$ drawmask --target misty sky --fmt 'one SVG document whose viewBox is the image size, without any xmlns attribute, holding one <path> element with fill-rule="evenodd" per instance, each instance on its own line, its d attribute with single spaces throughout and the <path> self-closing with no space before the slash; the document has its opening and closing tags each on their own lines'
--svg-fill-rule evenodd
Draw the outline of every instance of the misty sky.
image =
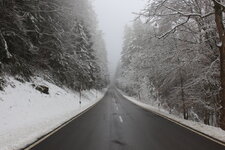
<svg viewBox="0 0 225 150">
<path fill-rule="evenodd" d="M 140 12 L 138 11 L 145 7 L 144 6 L 146 0 L 94 0 L 93 4 L 94 6 L 95 11 L 98 16 L 99 26 L 102 31 L 103 31 L 106 44 L 106 46 L 108 54 L 109 66 L 111 74 L 114 73 L 118 62 L 120 59 L 120 55 L 122 48 L 124 26 L 131 23 L 135 16 L 132 12 Z"/>
</svg>

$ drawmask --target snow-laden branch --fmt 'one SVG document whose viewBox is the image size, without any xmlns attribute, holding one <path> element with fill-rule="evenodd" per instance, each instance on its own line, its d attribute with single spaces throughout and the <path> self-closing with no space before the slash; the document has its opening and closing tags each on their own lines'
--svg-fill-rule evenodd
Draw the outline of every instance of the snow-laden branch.
<svg viewBox="0 0 225 150">
<path fill-rule="evenodd" d="M 157 38 L 159 38 L 160 39 L 166 37 L 171 33 L 175 32 L 178 27 L 182 26 L 188 22 L 190 18 L 189 16 L 185 21 L 179 24 L 178 24 L 175 26 L 170 30 L 169 30 Z"/>
<path fill-rule="evenodd" d="M 213 13 L 215 12 L 211 12 L 204 14 L 196 13 L 184 12 L 169 6 L 165 5 L 165 2 L 168 0 L 165 0 L 157 6 L 156 7 L 154 11 L 154 13 L 150 14 L 152 13 L 145 13 L 149 10 L 147 9 L 145 10 L 141 13 L 133 13 L 139 16 L 140 18 L 140 16 L 149 17 L 153 17 L 157 16 L 158 17 L 171 16 L 180 15 L 184 17 L 197 17 L 204 18 L 208 17 L 215 14 Z M 168 13 L 164 14 L 157 13 L 157 11 L 162 7 L 168 8 L 167 9 L 172 11 L 172 13 Z M 217 1 L 218 0 L 214 0 L 220 5 L 221 5 L 221 7 L 225 8 L 225 6 Z"/>
<path fill-rule="evenodd" d="M 222 9 L 224 12 L 225 10 L 225 5 L 221 3 L 221 2 L 217 0 L 213 0 L 214 3 L 219 5 Z"/>
<path fill-rule="evenodd" d="M 165 5 L 163 6 L 170 10 L 176 13 L 173 14 L 177 15 L 181 15 L 185 17 L 196 17 L 205 18 L 210 16 L 214 14 L 214 12 L 210 12 L 206 14 L 202 15 L 203 14 L 195 13 L 183 12 L 178 10 L 171 7 L 169 7 Z"/>
</svg>

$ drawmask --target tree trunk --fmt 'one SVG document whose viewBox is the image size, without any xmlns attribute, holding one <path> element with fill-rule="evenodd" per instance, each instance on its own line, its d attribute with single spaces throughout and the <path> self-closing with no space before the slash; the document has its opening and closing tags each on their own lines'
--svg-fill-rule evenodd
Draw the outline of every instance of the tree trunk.
<svg viewBox="0 0 225 150">
<path fill-rule="evenodd" d="M 220 119 L 219 124 L 222 129 L 225 130 L 225 71 L 224 73 L 225 65 L 225 31 L 223 21 L 223 9 L 221 5 L 219 4 L 214 0 L 215 17 L 215 21 L 217 26 L 217 29 L 219 34 L 220 42 L 218 46 L 219 46 L 220 54 L 220 69 L 221 87 L 220 95 L 221 97 L 221 101 L 220 103 L 222 107 L 220 111 Z M 220 2 L 220 0 L 217 1 Z"/>
<path fill-rule="evenodd" d="M 141 100 L 141 98 L 140 91 L 138 91 L 138 98 L 140 102 Z"/>
<path fill-rule="evenodd" d="M 209 110 L 204 110 L 204 124 L 209 125 L 210 123 L 209 118 L 210 120 L 210 115 L 208 111 Z"/>
<path fill-rule="evenodd" d="M 185 120 L 188 120 L 188 113 L 186 107 L 185 101 L 184 97 L 185 99 L 184 95 L 183 82 L 183 78 L 181 70 L 181 68 L 179 69 L 180 75 L 180 82 L 181 94 L 181 98 L 183 105 L 183 116 Z"/>
<path fill-rule="evenodd" d="M 12 56 L 8 50 L 8 46 L 6 41 L 3 35 L 2 34 L 1 30 L 0 33 L 0 62 L 4 60 L 10 59 Z"/>
</svg>

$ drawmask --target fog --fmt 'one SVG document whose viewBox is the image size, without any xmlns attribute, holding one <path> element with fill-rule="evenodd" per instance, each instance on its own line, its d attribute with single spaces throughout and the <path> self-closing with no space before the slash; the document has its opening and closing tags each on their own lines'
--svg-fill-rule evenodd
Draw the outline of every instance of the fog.
<svg viewBox="0 0 225 150">
<path fill-rule="evenodd" d="M 135 16 L 132 12 L 139 12 L 144 6 L 146 0 L 94 0 L 93 5 L 98 18 L 99 26 L 100 30 L 102 30 L 104 34 L 104 37 L 108 54 L 109 66 L 111 77 L 115 73 L 116 67 L 120 59 L 120 54 L 122 50 L 124 26 L 131 23 Z"/>
</svg>

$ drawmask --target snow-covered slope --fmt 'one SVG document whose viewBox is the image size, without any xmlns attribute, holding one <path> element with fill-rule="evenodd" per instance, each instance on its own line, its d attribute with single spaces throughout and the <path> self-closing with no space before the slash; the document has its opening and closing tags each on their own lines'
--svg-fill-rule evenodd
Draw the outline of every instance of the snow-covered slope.
<svg viewBox="0 0 225 150">
<path fill-rule="evenodd" d="M 183 120 L 185 119 L 180 118 L 177 116 L 170 114 L 169 113 L 169 112 L 163 109 L 149 105 L 139 101 L 136 99 L 132 97 L 128 96 L 123 92 L 119 90 L 118 90 L 124 97 L 133 103 L 145 109 L 149 110 L 158 114 L 161 116 L 165 116 L 165 117 L 180 123 L 200 132 L 210 136 L 219 140 L 225 142 L 225 131 L 219 128 L 211 126 L 206 125 L 200 122 L 196 122 L 188 120 Z"/>
<path fill-rule="evenodd" d="M 82 92 L 81 104 L 78 103 L 80 98 L 79 93 L 75 93 L 70 90 L 61 88 L 54 85 L 39 78 L 33 80 L 34 83 L 48 86 L 50 95 L 43 94 L 36 90 L 32 86 L 30 82 L 22 83 L 11 77 L 7 79 L 8 85 L 5 89 L 5 91 L 0 91 L 0 150 L 14 150 L 22 148 L 28 144 L 31 143 L 41 136 L 47 133 L 81 112 L 88 108 L 100 100 L 104 96 L 103 92 L 96 91 L 94 90 Z"/>
</svg>

